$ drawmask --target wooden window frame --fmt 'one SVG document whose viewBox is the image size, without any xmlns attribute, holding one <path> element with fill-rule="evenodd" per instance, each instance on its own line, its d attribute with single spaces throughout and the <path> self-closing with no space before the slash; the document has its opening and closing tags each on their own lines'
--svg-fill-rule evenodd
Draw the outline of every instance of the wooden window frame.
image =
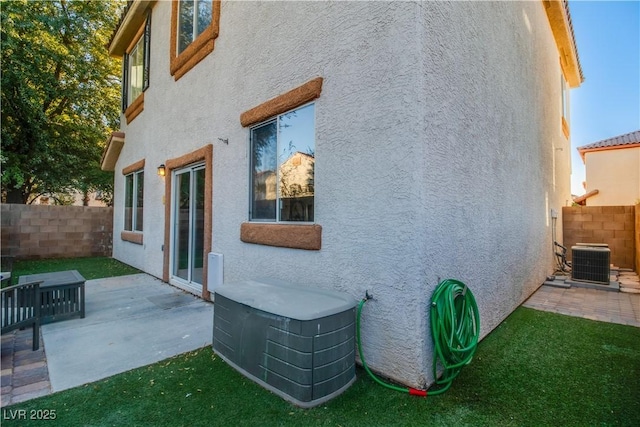
<svg viewBox="0 0 640 427">
<path fill-rule="evenodd" d="M 131 230 L 121 230 L 121 240 L 141 245 L 143 244 L 143 231 Z M 144 174 L 145 158 L 122 169 L 122 174 L 125 178 L 125 181 L 128 175 L 142 172 Z M 135 221 L 132 217 L 132 228 L 136 227 L 133 224 Z M 123 204 L 126 206 L 126 199 Z M 135 199 L 135 190 L 133 196 Z M 125 198 L 126 196 L 126 190 L 125 192 Z"/>
<path fill-rule="evenodd" d="M 134 120 L 144 109 L 144 93 L 149 86 L 150 60 L 150 42 L 151 20 L 151 12 L 149 11 L 143 23 L 127 48 L 123 57 L 123 71 L 122 94 L 122 100 L 125 118 L 127 124 Z M 129 103 L 130 80 L 129 69 L 129 56 L 141 39 L 144 39 L 143 47 L 143 84 L 141 94 Z"/>
<path fill-rule="evenodd" d="M 242 222 L 240 229 L 240 240 L 247 243 L 296 249 L 313 250 L 320 250 L 322 239 L 322 226 L 316 223 L 312 224 L 302 224 L 263 222 Z M 258 124 L 270 118 L 294 109 L 319 98 L 322 90 L 323 78 L 317 77 L 283 94 L 277 96 L 261 104 L 242 113 L 240 117 L 241 126 L 246 127 Z"/>
<path fill-rule="evenodd" d="M 179 8 L 179 0 L 172 0 L 171 23 L 170 46 L 170 73 L 177 82 L 180 78 L 214 50 L 215 40 L 219 34 L 220 0 L 214 0 L 212 3 L 212 16 L 210 25 L 183 51 L 178 54 L 177 49 L 177 39 Z"/>
</svg>

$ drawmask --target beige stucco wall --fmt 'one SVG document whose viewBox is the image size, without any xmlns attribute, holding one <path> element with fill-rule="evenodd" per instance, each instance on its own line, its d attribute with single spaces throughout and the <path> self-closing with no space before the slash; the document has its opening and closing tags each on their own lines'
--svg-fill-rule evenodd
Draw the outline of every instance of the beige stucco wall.
<svg viewBox="0 0 640 427">
<path fill-rule="evenodd" d="M 634 205 L 640 201 L 640 147 L 621 149 L 585 152 L 585 161 L 587 192 L 598 189 L 599 193 L 586 199 L 587 206 L 607 206 Z"/>
<path fill-rule="evenodd" d="M 534 291 L 553 270 L 551 210 L 558 212 L 570 201 L 570 143 L 562 132 L 559 57 L 542 2 L 221 2 L 220 33 L 213 52 L 175 83 L 169 72 L 170 2 L 157 2 L 153 8 L 150 87 L 145 93 L 143 113 L 122 128 L 127 138 L 115 168 L 114 233 L 117 237 L 123 222 L 123 167 L 145 158 L 144 245 L 114 239 L 114 257 L 159 277 L 163 276 L 164 182 L 155 172 L 156 165 L 213 143 L 213 251 L 224 255 L 224 282 L 229 283 L 250 278 L 271 277 L 309 286 L 339 290 L 361 299 L 367 290 L 374 295 L 363 316 L 363 349 L 372 368 L 397 381 L 420 388 L 432 382 L 432 353 L 428 313 L 429 301 L 439 279 L 456 278 L 468 284 L 478 300 L 484 337 Z M 321 95 L 316 101 L 315 223 L 322 226 L 322 249 L 316 252 L 244 243 L 240 239 L 240 227 L 248 218 L 249 190 L 249 130 L 241 126 L 239 114 L 318 76 L 325 78 Z"/>
</svg>

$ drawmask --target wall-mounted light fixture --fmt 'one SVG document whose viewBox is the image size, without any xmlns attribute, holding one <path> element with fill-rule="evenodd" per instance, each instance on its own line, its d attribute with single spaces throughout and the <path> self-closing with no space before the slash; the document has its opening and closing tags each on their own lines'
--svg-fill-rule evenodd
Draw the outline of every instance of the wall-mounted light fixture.
<svg viewBox="0 0 640 427">
<path fill-rule="evenodd" d="M 166 169 L 164 164 L 160 164 L 162 165 L 158 166 L 157 171 L 158 176 L 165 176 L 166 174 Z"/>
</svg>

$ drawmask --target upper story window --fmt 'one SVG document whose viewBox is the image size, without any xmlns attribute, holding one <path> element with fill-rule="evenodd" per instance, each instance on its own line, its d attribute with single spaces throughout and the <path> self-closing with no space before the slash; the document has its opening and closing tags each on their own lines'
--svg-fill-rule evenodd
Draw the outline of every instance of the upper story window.
<svg viewBox="0 0 640 427">
<path fill-rule="evenodd" d="M 251 184 L 250 221 L 295 221 L 314 222 L 314 177 L 315 155 L 315 117 L 314 104 L 309 104 L 280 115 L 251 129 L 250 134 L 251 166 Z"/>
<path fill-rule="evenodd" d="M 182 53 L 211 23 L 212 17 L 212 0 L 179 0 L 178 31 L 178 54 Z"/>
<path fill-rule="evenodd" d="M 174 0 L 172 4 L 171 38 L 170 43 L 170 73 L 177 80 L 214 50 L 214 41 L 218 36 L 219 26 L 220 0 Z"/>
<path fill-rule="evenodd" d="M 124 230 L 142 232 L 143 230 L 143 206 L 144 184 L 144 170 L 139 170 L 126 175 L 125 176 L 125 201 L 124 205 L 125 209 L 124 214 Z"/>
<path fill-rule="evenodd" d="M 143 92 L 144 78 L 144 37 L 141 37 L 132 50 L 127 56 L 127 61 L 128 65 L 126 74 L 127 78 L 127 105 L 129 105 Z"/>
<path fill-rule="evenodd" d="M 150 58 L 150 46 L 151 16 L 149 12 L 143 26 L 142 26 L 129 46 L 123 58 L 123 92 L 122 96 L 123 102 L 123 109 L 128 122 L 132 121 L 143 109 L 143 93 L 149 86 Z"/>
</svg>

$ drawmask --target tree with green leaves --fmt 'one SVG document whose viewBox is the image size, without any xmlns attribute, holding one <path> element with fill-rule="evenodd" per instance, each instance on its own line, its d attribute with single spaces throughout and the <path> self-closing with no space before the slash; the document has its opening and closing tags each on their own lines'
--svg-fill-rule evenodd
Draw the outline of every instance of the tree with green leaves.
<svg viewBox="0 0 640 427">
<path fill-rule="evenodd" d="M 107 195 L 112 194 L 113 173 L 100 171 L 100 159 L 108 134 L 118 126 L 120 102 L 120 61 L 109 57 L 106 47 L 124 4 L 120 1 L 81 0 L 33 1 L 19 0 L 1 2 L 1 134 L 2 200 L 9 203 L 31 203 L 38 195 L 79 191 L 85 194 L 99 190 Z"/>
</svg>

